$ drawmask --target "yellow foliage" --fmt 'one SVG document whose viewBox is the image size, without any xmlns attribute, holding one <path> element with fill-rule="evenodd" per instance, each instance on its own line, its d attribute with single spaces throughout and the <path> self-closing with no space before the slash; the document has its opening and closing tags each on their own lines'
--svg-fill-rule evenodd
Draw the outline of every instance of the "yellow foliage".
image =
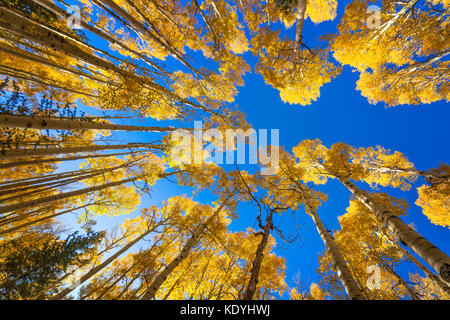
<svg viewBox="0 0 450 320">
<path fill-rule="evenodd" d="M 441 226 L 450 228 L 450 185 L 445 183 L 440 184 L 431 186 L 424 185 L 418 188 L 417 188 L 419 196 L 415 203 L 422 208 L 423 214 L 427 216 L 433 224 L 439 225 Z"/>
</svg>

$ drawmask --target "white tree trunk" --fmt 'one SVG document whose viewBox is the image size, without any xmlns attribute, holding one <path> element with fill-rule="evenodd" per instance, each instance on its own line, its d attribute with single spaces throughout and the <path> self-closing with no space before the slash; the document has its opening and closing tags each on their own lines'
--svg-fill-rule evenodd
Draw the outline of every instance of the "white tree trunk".
<svg viewBox="0 0 450 320">
<path fill-rule="evenodd" d="M 324 243 L 327 250 L 330 255 L 333 265 L 337 272 L 337 274 L 345 289 L 351 300 L 361 300 L 366 299 L 358 286 L 358 285 L 347 266 L 347 265 L 336 244 L 327 231 L 315 210 L 310 210 L 310 214 L 316 226 L 318 232 Z"/>
<path fill-rule="evenodd" d="M 337 177 L 355 196 L 363 204 L 377 216 L 384 224 L 391 231 L 404 243 L 429 264 L 440 276 L 447 284 L 450 280 L 450 259 L 447 255 L 418 233 L 409 226 L 398 217 L 382 206 L 370 200 L 368 196 L 352 182 L 347 179 Z"/>
<path fill-rule="evenodd" d="M 99 186 L 95 186 L 64 193 L 60 193 L 55 195 L 35 199 L 26 201 L 19 203 L 14 204 L 0 207 L 0 214 L 1 214 L 18 210 L 22 210 L 44 204 L 46 204 L 65 199 L 104 189 L 135 181 L 139 178 L 134 177 L 132 178 L 124 179 L 119 181 L 107 183 Z"/>
<path fill-rule="evenodd" d="M 107 150 L 112 150 L 132 148 L 161 148 L 155 145 L 143 143 L 128 143 L 130 144 L 112 145 L 98 145 L 75 147 L 48 148 L 28 149 L 12 149 L 0 150 L 0 160 L 6 159 L 17 158 L 31 157 L 44 156 L 50 156 L 60 154 L 69 154 L 83 152 L 89 152 Z"/>
<path fill-rule="evenodd" d="M 155 229 L 151 228 L 145 232 L 138 237 L 134 240 L 130 242 L 107 259 L 103 262 L 89 271 L 79 279 L 76 284 L 74 284 L 67 288 L 63 290 L 59 293 L 50 298 L 49 300 L 59 300 L 65 297 L 77 287 L 85 282 L 106 267 L 117 258 L 124 253 L 134 245 L 154 230 Z"/>
<path fill-rule="evenodd" d="M 152 126 L 148 127 L 144 126 L 122 125 L 118 125 L 110 123 L 102 123 L 96 122 L 54 118 L 44 117 L 16 116 L 12 115 L 0 115 L 0 127 L 11 128 L 22 128 L 39 129 L 43 130 L 47 129 L 60 130 L 103 130 L 126 131 L 162 132 L 172 132 L 177 130 L 177 128 L 171 127 L 156 127 Z"/>
<path fill-rule="evenodd" d="M 295 15 L 296 17 L 296 30 L 294 48 L 294 53 L 298 53 L 300 49 L 302 42 L 302 36 L 304 20 L 306 9 L 306 0 L 297 0 L 296 11 Z"/>
<path fill-rule="evenodd" d="M 398 247 L 401 252 L 423 272 L 427 277 L 433 281 L 448 294 L 450 295 L 450 287 L 435 274 L 431 271 L 409 252 L 398 244 L 397 245 Z"/>
<path fill-rule="evenodd" d="M 30 165 L 49 163 L 69 161 L 92 158 L 98 158 L 114 156 L 129 155 L 139 151 L 134 151 L 132 152 L 115 153 L 109 154 L 91 154 L 79 156 L 73 156 L 58 158 L 37 159 L 33 160 L 20 161 L 12 162 L 8 162 L 0 164 L 0 169 L 5 169 L 15 167 Z"/>
<path fill-rule="evenodd" d="M 157 291 L 161 286 L 170 274 L 182 261 L 188 257 L 189 253 L 192 248 L 199 240 L 205 231 L 207 226 L 216 218 L 221 211 L 229 198 L 229 196 L 221 205 L 211 216 L 207 218 L 205 222 L 201 223 L 193 233 L 192 235 L 187 241 L 176 258 L 169 263 L 164 269 L 153 281 L 141 299 L 144 300 L 150 300 L 154 298 Z"/>
<path fill-rule="evenodd" d="M 104 39 L 109 43 L 117 45 L 123 49 L 144 60 L 155 68 L 162 73 L 166 74 L 166 71 L 157 65 L 144 55 L 130 48 L 118 40 L 109 35 L 105 32 L 94 27 L 89 24 L 82 18 L 80 22 L 82 27 L 100 37 Z M 70 14 L 50 1 L 48 0 L 31 0 L 35 3 L 38 4 L 55 13 L 59 15 L 67 18 L 71 16 Z"/>
</svg>

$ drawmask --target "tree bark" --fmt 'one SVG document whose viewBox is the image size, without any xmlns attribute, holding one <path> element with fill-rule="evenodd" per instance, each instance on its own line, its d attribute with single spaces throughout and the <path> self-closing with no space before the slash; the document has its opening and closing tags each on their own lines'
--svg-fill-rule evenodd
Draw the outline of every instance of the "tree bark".
<svg viewBox="0 0 450 320">
<path fill-rule="evenodd" d="M 218 215 L 221 211 L 230 197 L 230 195 L 211 216 L 207 218 L 205 222 L 201 223 L 193 233 L 191 237 L 189 238 L 176 258 L 169 263 L 164 269 L 153 281 L 141 299 L 144 300 L 150 300 L 154 298 L 157 291 L 161 286 L 170 274 L 182 261 L 188 257 L 189 253 L 193 246 L 197 243 L 204 232 L 209 223 L 213 221 Z"/>
<path fill-rule="evenodd" d="M 40 223 L 51 219 L 66 213 L 72 212 L 76 210 L 83 209 L 83 208 L 96 204 L 88 204 L 74 208 L 66 210 L 41 218 L 13 227 L 3 231 L 0 231 L 0 236 L 3 236 L 21 229 L 29 227 L 38 223 Z"/>
<path fill-rule="evenodd" d="M 150 78 L 141 76 L 119 67 L 107 60 L 101 58 L 83 50 L 69 41 L 61 34 L 49 28 L 43 26 L 31 20 L 26 18 L 7 8 L 0 6 L 0 26 L 18 35 L 37 42 L 45 46 L 50 47 L 87 63 L 105 70 L 111 70 L 127 78 L 131 78 L 140 83 L 146 84 L 151 87 L 172 97 L 183 103 L 195 108 L 199 108 L 208 112 L 214 112 L 202 106 L 180 97 L 164 87 L 150 80 Z M 116 5 L 122 11 L 124 10 Z"/>
<path fill-rule="evenodd" d="M 318 232 L 324 243 L 327 250 L 330 255 L 333 265 L 337 272 L 337 274 L 345 289 L 351 300 L 361 300 L 365 299 L 365 298 L 348 268 L 344 258 L 341 254 L 336 244 L 327 231 L 315 210 L 310 210 L 310 214 L 314 222 Z"/>
<path fill-rule="evenodd" d="M 375 165 L 376 169 L 374 170 L 378 170 L 384 172 L 400 173 L 404 173 L 416 176 L 421 176 L 425 178 L 427 178 L 431 180 L 440 181 L 444 183 L 448 183 L 450 182 L 450 178 L 442 177 L 438 175 L 425 171 L 413 169 L 407 169 L 391 168 L 380 166 Z"/>
<path fill-rule="evenodd" d="M 148 127 L 144 126 L 120 125 L 109 123 L 101 123 L 97 122 L 63 119 L 44 117 L 38 117 L 7 115 L 0 115 L 0 127 L 9 128 L 25 128 L 47 130 L 45 129 L 62 130 L 103 130 L 126 131 L 160 132 L 172 132 L 177 130 L 177 128 L 171 127 L 156 127 L 152 126 Z"/>
<path fill-rule="evenodd" d="M 95 300 L 99 300 L 120 281 L 129 273 L 136 264 L 135 262 L 131 267 L 126 270 L 110 285 L 104 290 L 103 291 L 100 295 L 95 298 Z M 88 295 L 84 297 L 84 299 L 89 297 L 92 293 L 89 293 Z"/>
<path fill-rule="evenodd" d="M 387 271 L 393 275 L 398 281 L 408 292 L 411 297 L 412 300 L 421 300 L 419 296 L 417 294 L 400 275 L 396 273 L 394 269 L 389 266 L 384 264 L 383 266 L 387 269 Z"/>
<path fill-rule="evenodd" d="M 134 161 L 129 161 L 117 166 L 108 168 L 100 169 L 93 169 L 79 170 L 61 173 L 62 174 L 53 174 L 44 176 L 40 178 L 33 177 L 32 179 L 18 180 L 5 183 L 0 185 L 0 196 L 6 193 L 13 193 L 21 191 L 25 191 L 31 188 L 37 188 L 45 186 L 52 186 L 53 183 L 57 183 L 60 181 L 64 181 L 67 179 L 71 180 L 70 178 L 81 180 L 85 179 L 105 173 L 114 171 L 126 167 L 131 166 Z M 44 183 L 49 181 L 52 183 Z"/>
<path fill-rule="evenodd" d="M 141 240 L 146 236 L 153 231 L 153 227 L 142 234 L 134 240 L 130 242 L 121 249 L 116 252 L 103 262 L 89 271 L 78 280 L 76 286 L 73 285 L 68 288 L 66 288 L 59 293 L 50 298 L 49 300 L 59 300 L 65 297 L 77 287 L 85 282 L 106 267 L 113 261 Z"/>
<path fill-rule="evenodd" d="M 144 60 L 148 63 L 153 67 L 162 73 L 166 74 L 166 71 L 157 65 L 144 55 L 128 47 L 118 40 L 104 32 L 90 25 L 82 19 L 80 22 L 82 27 L 100 37 L 104 39 L 109 43 L 117 45 L 123 49 L 135 55 Z M 70 14 L 50 1 L 46 0 L 31 0 L 35 3 L 38 4 L 47 9 L 59 15 L 67 18 L 70 17 Z"/>
<path fill-rule="evenodd" d="M 255 257 L 253 261 L 250 276 L 249 282 L 247 286 L 246 290 L 243 296 L 243 300 L 252 300 L 255 293 L 261 266 L 264 255 L 264 251 L 267 245 L 268 240 L 271 227 L 271 223 L 266 223 L 263 234 L 262 233 L 262 238 L 257 248 Z"/>
<path fill-rule="evenodd" d="M 126 285 L 121 291 L 114 299 L 114 300 L 118 300 L 119 299 L 127 292 L 130 287 L 134 282 L 140 275 L 140 273 L 137 273 Z"/>
<path fill-rule="evenodd" d="M 433 281 L 448 294 L 450 295 L 450 287 L 436 275 L 431 271 L 416 258 L 405 249 L 403 248 L 398 244 L 397 245 L 398 247 L 401 252 L 423 272 L 427 277 Z"/>
<path fill-rule="evenodd" d="M 298 53 L 302 44 L 302 38 L 303 26 L 306 9 L 306 0 L 297 0 L 296 11 L 295 15 L 296 17 L 296 32 L 295 36 L 294 53 Z"/>
<path fill-rule="evenodd" d="M 0 150 L 0 160 L 6 159 L 27 157 L 48 156 L 60 154 L 67 154 L 83 152 L 87 152 L 107 150 L 113 150 L 131 148 L 155 148 L 159 149 L 162 147 L 154 145 L 143 143 L 128 143 L 130 144 L 112 145 L 95 145 L 89 146 L 71 147 L 51 148 L 21 149 Z"/>
<path fill-rule="evenodd" d="M 88 78 L 92 80 L 106 84 L 109 83 L 105 80 L 101 79 L 76 69 L 63 66 L 53 62 L 50 60 L 31 53 L 23 51 L 19 51 L 11 46 L 6 46 L 2 45 L 4 46 L 0 46 L 0 50 L 9 54 L 23 59 L 52 67 L 72 74 L 76 76 Z"/>
<path fill-rule="evenodd" d="M 368 196 L 352 182 L 347 179 L 337 177 L 355 196 L 363 204 L 377 216 L 383 223 L 387 227 L 404 243 L 429 264 L 440 276 L 445 282 L 450 282 L 450 259 L 447 255 L 418 233 L 409 226 L 398 217 L 382 206 L 370 200 Z"/>
<path fill-rule="evenodd" d="M 41 159 L 21 161 L 11 162 L 4 163 L 0 164 L 0 169 L 5 169 L 15 167 L 30 165 L 49 163 L 58 162 L 78 160 L 82 159 L 95 158 L 126 155 L 133 154 L 139 151 L 134 151 L 132 152 L 117 153 L 107 154 L 94 154 L 79 156 L 72 156 L 60 158 L 53 158 Z"/>
<path fill-rule="evenodd" d="M 96 191 L 102 190 L 107 188 L 116 186 L 130 182 L 136 181 L 139 178 L 134 177 L 132 178 L 125 179 L 118 181 L 112 182 L 98 186 L 91 187 L 54 195 L 27 201 L 10 205 L 0 207 L 0 214 L 18 210 L 23 210 L 32 207 L 44 204 L 51 203 L 56 201 L 73 197 Z"/>
</svg>

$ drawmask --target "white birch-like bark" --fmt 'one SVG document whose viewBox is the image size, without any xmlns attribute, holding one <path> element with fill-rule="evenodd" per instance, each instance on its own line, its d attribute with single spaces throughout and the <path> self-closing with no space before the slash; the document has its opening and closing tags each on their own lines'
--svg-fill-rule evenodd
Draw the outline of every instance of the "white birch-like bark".
<svg viewBox="0 0 450 320">
<path fill-rule="evenodd" d="M 88 193 L 97 191 L 116 186 L 130 182 L 136 181 L 139 178 L 134 177 L 101 185 L 77 190 L 45 197 L 35 199 L 13 204 L 0 207 L 0 214 L 1 214 L 18 210 L 23 210 L 28 208 L 50 203 L 61 200 L 81 195 Z"/>
<path fill-rule="evenodd" d="M 97 266 L 93 268 L 79 279 L 78 279 L 77 283 L 70 286 L 66 288 L 59 293 L 50 298 L 49 300 L 59 300 L 67 296 L 71 292 L 79 286 L 88 280 L 106 267 L 117 258 L 124 253 L 133 246 L 154 230 L 152 227 L 145 232 L 139 236 L 134 240 L 130 242 L 108 258 L 103 262 Z"/>
<path fill-rule="evenodd" d="M 366 299 L 358 286 L 358 285 L 347 266 L 345 260 L 337 246 L 335 242 L 331 237 L 327 231 L 315 210 L 310 210 L 310 215 L 314 222 L 318 232 L 327 250 L 330 255 L 333 265 L 336 270 L 337 274 L 345 289 L 351 300 L 361 300 Z"/>
<path fill-rule="evenodd" d="M 66 119 L 45 117 L 6 115 L 0 115 L 0 127 L 11 128 L 49 129 L 56 130 L 103 130 L 126 131 L 160 132 L 172 132 L 178 129 L 174 127 L 139 126 L 127 125 L 120 125 L 109 123 L 103 123 L 97 122 Z"/>
<path fill-rule="evenodd" d="M 304 20 L 306 9 L 306 0 L 297 0 L 296 11 L 295 15 L 296 17 L 296 30 L 294 48 L 294 53 L 298 53 L 300 49 L 302 42 L 302 36 Z"/>
<path fill-rule="evenodd" d="M 138 148 L 150 148 L 159 149 L 162 147 L 154 145 L 145 143 L 128 143 L 130 144 L 110 145 L 94 145 L 90 146 L 70 147 L 63 147 L 57 148 L 53 147 L 49 148 L 25 149 L 20 148 L 18 149 L 10 149 L 0 150 L 0 160 L 16 158 L 32 157 L 45 156 L 51 156 L 59 154 L 68 154 L 84 152 L 90 152 L 97 151 L 110 150 Z"/>
<path fill-rule="evenodd" d="M 128 155 L 133 154 L 139 151 L 134 151 L 132 152 L 115 153 L 109 154 L 91 154 L 79 156 L 60 157 L 41 159 L 30 160 L 20 161 L 1 163 L 0 165 L 0 169 L 4 169 L 22 166 L 31 165 L 50 163 L 57 162 L 71 161 L 76 160 L 92 158 L 98 158 L 115 156 Z"/>
<path fill-rule="evenodd" d="M 410 248 L 430 265 L 446 283 L 450 282 L 450 259 L 447 254 L 446 254 L 409 226 L 397 216 L 379 204 L 374 202 L 360 189 L 353 183 L 350 180 L 337 177 L 355 196 L 363 204 L 377 216 L 389 230 L 393 232 L 404 244 Z"/>
<path fill-rule="evenodd" d="M 183 247 L 180 252 L 164 269 L 153 281 L 141 299 L 144 300 L 150 300 L 154 298 L 157 291 L 161 286 L 170 274 L 182 261 L 188 257 L 189 253 L 192 248 L 199 240 L 205 231 L 208 225 L 216 218 L 223 208 L 230 197 L 228 197 L 213 214 L 209 217 L 204 222 L 199 225 L 192 235 L 187 241 Z"/>
</svg>

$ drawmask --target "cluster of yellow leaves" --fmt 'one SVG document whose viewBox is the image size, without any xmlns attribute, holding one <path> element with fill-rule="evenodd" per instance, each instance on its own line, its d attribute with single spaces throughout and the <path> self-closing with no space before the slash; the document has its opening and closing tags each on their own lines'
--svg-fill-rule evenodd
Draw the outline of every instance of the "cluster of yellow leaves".
<svg viewBox="0 0 450 320">
<path fill-rule="evenodd" d="M 248 281 L 252 261 L 258 242 L 251 229 L 246 232 L 228 232 L 219 234 L 215 233 L 213 238 L 221 240 L 204 243 L 202 247 L 197 249 L 170 275 L 156 296 L 162 299 L 206 299 L 215 300 L 226 299 L 230 300 L 240 298 Z M 282 294 L 287 287 L 284 281 L 285 263 L 283 258 L 278 257 L 273 253 L 274 239 L 271 237 L 265 252 L 258 283 L 255 299 L 272 299 L 275 293 Z"/>
<path fill-rule="evenodd" d="M 111 216 L 115 216 L 123 214 L 128 214 L 135 210 L 140 203 L 141 198 L 137 188 L 125 185 L 121 185 L 99 190 L 93 194 L 86 198 L 86 196 L 79 197 L 79 201 L 82 205 L 88 201 L 95 203 L 86 214 L 99 216 L 104 215 Z M 83 183 L 89 186 L 97 186 L 121 180 L 129 177 L 126 166 L 112 171 L 108 171 L 96 176 L 83 180 Z M 115 157 L 106 157 L 102 158 L 90 158 L 80 165 L 81 168 L 100 169 L 106 169 L 120 166 L 126 164 L 126 160 Z M 84 214 L 80 219 L 85 218 Z"/>
<path fill-rule="evenodd" d="M 450 185 L 446 183 L 441 183 L 441 184 L 430 186 L 424 185 L 418 188 L 417 188 L 419 196 L 415 203 L 422 208 L 423 214 L 427 216 L 433 224 L 440 225 L 444 227 L 450 227 Z"/>
<path fill-rule="evenodd" d="M 415 7 L 411 9 L 416 3 L 412 1 L 401 4 L 395 1 L 384 1 L 380 13 L 375 13 L 366 10 L 373 1 L 368 0 L 355 0 L 347 6 L 344 14 L 338 26 L 339 34 L 333 37 L 332 44 L 333 56 L 344 65 L 350 65 L 360 72 L 360 78 L 357 83 L 357 88 L 372 103 L 385 102 L 389 107 L 401 104 L 412 104 L 429 103 L 443 99 L 448 99 L 448 81 L 450 76 L 448 72 L 448 62 L 444 59 L 448 52 L 448 30 L 445 15 L 445 10 L 435 11 Z M 379 21 L 371 21 L 380 24 L 373 26 L 368 22 L 379 14 Z"/>
<path fill-rule="evenodd" d="M 69 72 L 65 72 L 61 69 L 55 68 L 39 62 L 36 62 L 3 52 L 0 52 L 0 59 L 2 62 L 2 70 L 6 70 L 9 76 L 19 75 L 16 82 L 21 90 L 30 97 L 37 93 L 45 92 L 49 93 L 56 99 L 60 101 L 65 101 L 72 102 L 78 99 L 83 99 L 87 104 L 93 100 L 81 93 L 91 93 L 87 86 L 85 86 L 84 80 L 89 80 L 80 76 L 75 76 Z M 60 56 L 50 55 L 47 57 L 41 53 L 42 58 L 48 59 L 51 63 L 55 63 L 67 68 L 74 64 L 75 60 L 67 56 Z M 27 52 L 14 46 L 13 51 L 26 54 Z M 1 46 L 8 44 L 4 41 L 0 41 Z M 70 90 L 59 90 L 58 87 L 66 88 Z M 7 48 L 12 48 L 9 44 Z M 33 79 L 32 81 L 27 79 Z"/>
<path fill-rule="evenodd" d="M 223 43 L 224 47 L 229 51 L 236 54 L 242 54 L 249 50 L 249 44 L 242 26 L 239 22 L 236 8 L 225 1 L 206 0 L 202 2 L 200 8 L 208 13 L 207 17 L 210 25 L 213 30 L 214 36 L 211 31 L 207 35 L 206 39 L 215 42 Z M 215 39 L 216 36 L 220 39 Z"/>
<path fill-rule="evenodd" d="M 326 300 L 327 296 L 328 296 L 326 292 L 322 290 L 318 284 L 314 283 L 313 282 L 310 286 L 309 293 L 307 292 L 301 292 L 303 293 L 298 292 L 297 288 L 292 288 L 289 293 L 289 296 L 291 300 Z"/>
<path fill-rule="evenodd" d="M 232 82 L 228 81 L 226 76 L 217 74 L 213 74 L 207 79 L 195 79 L 191 74 L 187 74 L 179 71 L 173 73 L 173 77 L 177 80 L 172 85 L 173 91 L 183 98 L 194 97 L 198 102 L 219 101 L 223 101 L 230 102 L 234 101 L 234 96 L 238 93 Z"/>
<path fill-rule="evenodd" d="M 410 282 L 414 283 L 413 288 L 420 296 L 424 300 L 450 300 L 450 295 L 446 292 L 433 281 L 427 277 L 423 277 L 418 274 L 410 274 Z"/>
<path fill-rule="evenodd" d="M 99 89 L 100 108 L 108 110 L 126 111 L 137 112 L 140 116 L 151 117 L 160 120 L 173 119 L 178 116 L 179 111 L 172 96 L 164 92 L 151 89 L 145 87 L 140 83 L 134 79 L 130 78 L 116 77 L 111 76 L 111 79 L 116 79 L 114 85 L 104 86 Z"/>
<path fill-rule="evenodd" d="M 305 16 L 310 18 L 312 22 L 316 23 L 320 23 L 326 21 L 335 19 L 337 14 L 337 0 L 307 0 Z"/>
<path fill-rule="evenodd" d="M 327 195 L 321 192 L 313 190 L 303 183 L 303 181 L 308 180 L 307 171 L 301 167 L 297 165 L 293 156 L 281 149 L 279 151 L 279 167 L 276 175 L 266 176 L 262 180 L 262 185 L 267 191 L 266 199 L 269 203 L 274 200 L 281 204 L 282 207 L 288 207 L 295 211 L 299 209 L 299 207 L 305 204 L 305 211 L 309 213 L 319 207 L 321 203 L 327 201 Z"/>
<path fill-rule="evenodd" d="M 328 60 L 328 51 L 311 52 L 305 48 L 296 54 L 293 49 L 294 47 L 293 41 L 287 39 L 281 40 L 279 37 L 279 32 L 272 31 L 265 27 L 256 35 L 252 39 L 252 52 L 258 55 L 259 61 L 255 68 L 256 72 L 260 73 L 264 78 L 266 83 L 280 91 L 280 96 L 283 102 L 294 104 L 308 105 L 317 100 L 320 95 L 320 89 L 324 84 L 329 82 L 340 73 L 341 69 Z"/>
<path fill-rule="evenodd" d="M 390 240 L 395 236 L 390 231 L 382 229 L 378 220 L 375 215 L 360 202 L 352 199 L 348 208 L 345 214 L 339 217 L 339 222 L 341 226 L 341 230 L 337 231 L 333 236 L 340 251 L 345 258 L 349 268 L 354 278 L 364 287 L 371 275 L 367 270 L 368 267 L 375 265 L 380 266 L 381 287 L 370 290 L 367 288 L 364 294 L 372 299 L 399 299 L 403 297 L 407 294 L 406 288 L 399 286 L 395 286 L 397 280 L 393 274 L 389 271 L 389 267 L 393 269 L 402 259 L 402 254 L 395 243 Z M 381 201 L 387 206 L 389 206 L 398 212 L 403 210 L 402 206 L 392 201 L 387 195 L 381 194 L 379 195 L 375 194 L 371 197 L 376 197 L 377 201 Z M 333 268 L 330 264 L 329 256 L 327 254 L 320 260 L 322 272 L 328 268 Z"/>
<path fill-rule="evenodd" d="M 361 73 L 360 78 L 357 82 L 357 88 L 371 103 L 375 104 L 379 102 L 383 102 L 390 106 L 401 104 L 408 104 L 413 105 L 430 103 L 444 99 L 448 99 L 448 84 L 450 77 L 446 71 L 449 67 L 448 62 L 443 62 L 437 67 L 432 67 L 422 68 L 419 73 L 415 67 L 410 67 L 404 70 L 397 70 L 384 66 L 371 72 L 365 72 Z"/>
<path fill-rule="evenodd" d="M 416 178 L 411 172 L 414 168 L 414 164 L 408 160 L 403 153 L 396 151 L 392 153 L 388 150 L 380 146 L 375 147 L 361 148 L 354 148 L 351 153 L 352 163 L 362 165 L 365 170 L 364 179 L 365 182 L 372 185 L 378 184 L 384 187 L 388 186 L 401 188 L 403 190 L 409 190 L 410 186 L 410 182 L 414 182 Z"/>
<path fill-rule="evenodd" d="M 393 152 L 380 146 L 364 148 L 355 148 L 341 142 L 333 144 L 330 148 L 326 148 L 318 138 L 314 140 L 303 140 L 298 145 L 293 148 L 293 153 L 297 159 L 297 166 L 304 169 L 303 180 L 306 182 L 311 181 L 317 184 L 321 184 L 326 183 L 328 177 L 341 177 L 363 181 L 369 184 L 373 187 L 379 185 L 384 187 L 388 186 L 404 190 L 408 190 L 416 178 L 414 164 L 407 159 L 404 154 L 397 151 Z"/>
</svg>

